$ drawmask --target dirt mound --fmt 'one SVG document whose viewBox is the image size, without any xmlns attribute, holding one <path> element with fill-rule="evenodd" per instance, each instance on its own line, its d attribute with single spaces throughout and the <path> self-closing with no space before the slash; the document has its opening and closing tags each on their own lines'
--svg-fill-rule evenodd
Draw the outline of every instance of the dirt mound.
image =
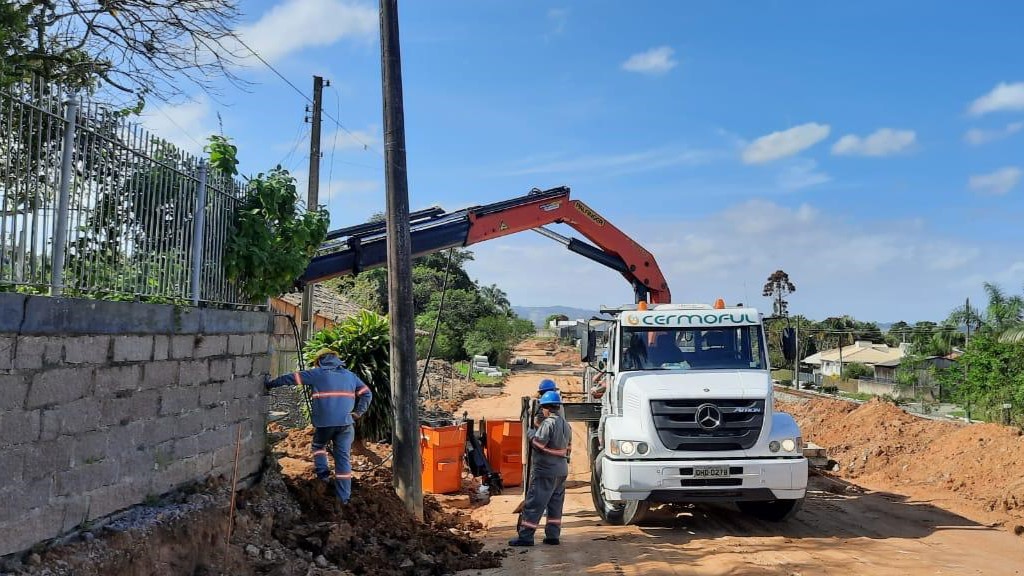
<svg viewBox="0 0 1024 576">
<path fill-rule="evenodd" d="M 860 405 L 828 399 L 812 399 L 805 402 L 778 402 L 779 409 L 792 414 L 799 423 L 806 439 L 827 448 L 829 457 L 838 462 L 837 474 L 870 487 L 883 487 L 909 493 L 917 498 L 932 500 L 952 500 L 963 508 L 984 514 L 993 513 L 1002 521 L 1024 518 L 1024 480 L 1020 472 L 1024 467 L 1024 438 L 1017 429 L 991 424 L 968 425 L 916 417 L 887 402 L 876 400 Z"/>
<path fill-rule="evenodd" d="M 288 430 L 271 424 L 271 436 L 278 458 L 268 457 L 262 479 L 251 488 L 238 492 L 231 544 L 225 546 L 230 492 L 222 479 L 170 497 L 159 506 L 142 507 L 103 527 L 74 537 L 72 542 L 12 562 L 15 566 L 1 567 L 36 576 L 96 576 L 110 574 L 137 576 L 156 574 L 198 576 L 222 575 L 337 576 L 348 574 L 403 575 L 447 574 L 460 570 L 499 567 L 503 554 L 483 550 L 483 544 L 472 536 L 484 528 L 467 514 L 445 508 L 429 494 L 424 499 L 424 521 L 415 521 L 393 491 L 389 457 L 390 447 L 383 444 L 359 445 L 353 454 L 353 465 L 357 472 L 351 501 L 345 506 L 337 500 L 332 487 L 314 477 L 310 453 L 311 428 Z"/>
</svg>

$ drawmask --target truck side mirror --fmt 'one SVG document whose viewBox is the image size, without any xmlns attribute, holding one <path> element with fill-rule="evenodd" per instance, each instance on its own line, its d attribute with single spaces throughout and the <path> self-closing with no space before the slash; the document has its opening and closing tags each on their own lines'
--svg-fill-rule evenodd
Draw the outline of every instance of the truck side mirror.
<svg viewBox="0 0 1024 576">
<path fill-rule="evenodd" d="M 793 362 L 797 356 L 797 345 L 794 328 L 788 327 L 783 329 L 782 334 L 782 349 L 783 355 L 787 362 Z"/>
<path fill-rule="evenodd" d="M 596 348 L 596 335 L 594 331 L 589 329 L 583 332 L 580 342 L 581 354 L 581 361 L 588 364 L 592 362 L 595 356 Z"/>
</svg>

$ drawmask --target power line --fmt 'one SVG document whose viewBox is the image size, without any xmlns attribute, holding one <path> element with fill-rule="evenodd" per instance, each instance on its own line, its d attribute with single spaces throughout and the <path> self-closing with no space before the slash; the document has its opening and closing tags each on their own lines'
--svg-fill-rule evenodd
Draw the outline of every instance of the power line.
<svg viewBox="0 0 1024 576">
<path fill-rule="evenodd" d="M 205 145 L 199 141 L 168 114 L 164 111 L 162 107 L 157 106 L 156 110 L 177 128 L 185 135 L 202 149 Z"/>
<path fill-rule="evenodd" d="M 313 105 L 313 100 L 308 96 L 292 82 L 268 62 L 246 43 L 236 34 L 232 34 L 236 40 L 263 64 L 289 86 L 294 91 L 308 103 Z M 330 120 L 339 128 L 345 132 L 364 147 L 364 149 L 371 150 L 378 154 L 381 158 L 385 158 L 383 152 L 366 143 L 350 130 L 336 118 L 328 114 L 321 112 L 325 117 Z"/>
<path fill-rule="evenodd" d="M 334 131 L 331 148 L 329 168 L 329 174 L 327 192 L 327 205 L 329 206 L 332 199 L 333 185 L 333 170 L 338 132 Z M 337 115 L 340 116 L 340 96 L 336 90 L 332 91 L 335 94 Z"/>
</svg>

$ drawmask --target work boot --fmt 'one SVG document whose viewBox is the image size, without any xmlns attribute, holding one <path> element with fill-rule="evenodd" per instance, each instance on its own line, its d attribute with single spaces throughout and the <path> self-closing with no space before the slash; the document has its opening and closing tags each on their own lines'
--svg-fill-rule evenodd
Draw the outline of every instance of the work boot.
<svg viewBox="0 0 1024 576">
<path fill-rule="evenodd" d="M 530 547 L 534 546 L 534 542 L 530 540 L 526 540 L 519 537 L 509 540 L 508 545 L 515 547 Z"/>
<path fill-rule="evenodd" d="M 544 538 L 542 543 L 549 545 L 559 545 L 561 541 L 557 538 Z"/>
</svg>

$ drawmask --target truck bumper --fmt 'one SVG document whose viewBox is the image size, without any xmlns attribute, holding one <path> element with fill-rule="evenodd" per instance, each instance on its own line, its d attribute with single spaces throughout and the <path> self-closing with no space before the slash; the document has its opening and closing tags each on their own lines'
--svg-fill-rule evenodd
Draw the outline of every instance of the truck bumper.
<svg viewBox="0 0 1024 576">
<path fill-rule="evenodd" d="M 637 500 L 666 503 L 673 502 L 712 502 L 759 501 L 804 498 L 808 474 L 808 464 L 806 458 L 770 459 L 649 461 L 636 460 L 626 461 L 602 458 L 601 481 L 605 498 L 612 501 Z M 729 467 L 728 476 L 696 477 L 694 470 L 702 467 Z"/>
</svg>

